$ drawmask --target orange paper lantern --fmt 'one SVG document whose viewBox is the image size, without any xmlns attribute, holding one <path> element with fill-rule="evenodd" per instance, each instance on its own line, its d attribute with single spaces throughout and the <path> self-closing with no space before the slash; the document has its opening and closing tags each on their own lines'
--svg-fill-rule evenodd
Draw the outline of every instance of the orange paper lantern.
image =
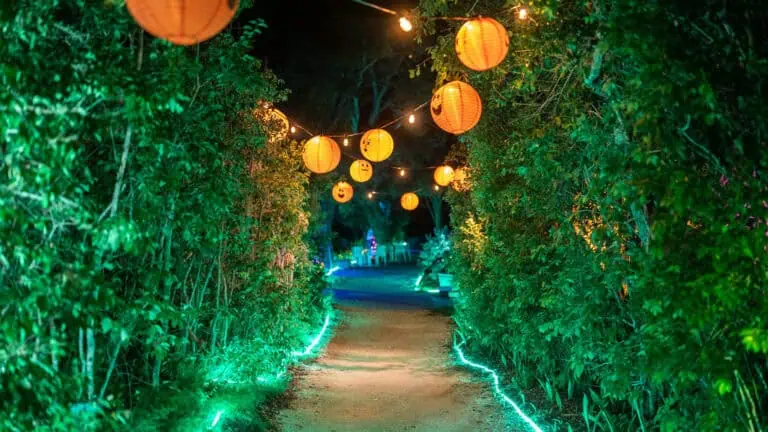
<svg viewBox="0 0 768 432">
<path fill-rule="evenodd" d="M 239 0 L 127 0 L 126 5 L 129 12 L 137 23 L 145 30 L 152 35 L 166 40 L 178 45 L 193 45 L 212 38 L 226 27 L 233 18 L 238 8 Z"/>
<path fill-rule="evenodd" d="M 361 183 L 370 180 L 373 174 L 373 168 L 371 163 L 365 160 L 356 160 L 351 164 L 350 169 L 350 173 L 353 180 Z"/>
<path fill-rule="evenodd" d="M 454 172 L 454 179 L 452 183 L 452 187 L 458 192 L 465 191 L 470 189 L 469 177 L 470 177 L 468 168 L 464 167 L 458 167 Z"/>
<path fill-rule="evenodd" d="M 353 187 L 349 183 L 341 181 L 333 186 L 332 193 L 334 200 L 340 203 L 345 203 L 349 201 L 353 198 L 354 192 Z"/>
<path fill-rule="evenodd" d="M 452 167 L 445 165 L 447 166 L 441 166 L 437 168 L 434 172 L 434 179 L 437 184 L 441 186 L 446 186 L 450 184 L 454 179 L 454 171 Z"/>
<path fill-rule="evenodd" d="M 279 110 L 274 108 L 260 108 L 253 111 L 259 121 L 264 125 L 268 132 L 270 142 L 276 142 L 287 138 L 290 127 L 290 123 L 286 115 Z"/>
<path fill-rule="evenodd" d="M 455 42 L 455 50 L 460 61 L 469 68 L 476 71 L 484 71 L 494 67 L 501 63 L 506 56 L 509 49 L 509 39 L 506 29 L 496 20 L 489 18 L 477 18 L 465 22 L 458 31 Z"/>
<path fill-rule="evenodd" d="M 418 207 L 419 201 L 418 197 L 415 193 L 409 192 L 402 195 L 400 201 L 402 206 L 405 210 L 410 211 L 414 210 Z"/>
<path fill-rule="evenodd" d="M 380 162 L 385 160 L 393 153 L 394 143 L 392 136 L 386 131 L 382 129 L 373 129 L 366 132 L 362 137 L 360 142 L 361 152 L 365 158 L 373 162 Z"/>
<path fill-rule="evenodd" d="M 479 122 L 482 112 L 482 102 L 478 93 L 469 84 L 459 81 L 452 81 L 439 88 L 434 94 L 431 100 L 430 107 L 431 114 L 433 119 L 438 126 L 445 131 L 454 134 L 461 134 L 473 128 Z"/>
<path fill-rule="evenodd" d="M 326 136 L 316 136 L 305 142 L 303 153 L 303 159 L 306 166 L 310 171 L 320 174 L 328 173 L 337 167 L 340 161 L 341 155 L 340 149 L 337 143 L 332 139 Z"/>
</svg>

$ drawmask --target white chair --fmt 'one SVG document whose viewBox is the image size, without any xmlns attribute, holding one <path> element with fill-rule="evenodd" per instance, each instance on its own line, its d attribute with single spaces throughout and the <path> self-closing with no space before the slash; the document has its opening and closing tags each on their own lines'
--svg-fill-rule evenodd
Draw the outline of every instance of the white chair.
<svg viewBox="0 0 768 432">
<path fill-rule="evenodd" d="M 395 260 L 400 263 L 409 261 L 407 246 L 403 241 L 402 243 L 396 243 L 394 246 L 394 252 Z"/>
<path fill-rule="evenodd" d="M 353 246 L 352 249 L 352 255 L 355 265 L 360 266 L 364 265 L 364 261 L 363 263 L 364 258 L 362 252 L 363 249 L 362 246 Z"/>
<path fill-rule="evenodd" d="M 385 265 L 387 265 L 390 259 L 391 253 L 391 245 L 384 244 L 377 247 L 377 260 Z"/>
</svg>

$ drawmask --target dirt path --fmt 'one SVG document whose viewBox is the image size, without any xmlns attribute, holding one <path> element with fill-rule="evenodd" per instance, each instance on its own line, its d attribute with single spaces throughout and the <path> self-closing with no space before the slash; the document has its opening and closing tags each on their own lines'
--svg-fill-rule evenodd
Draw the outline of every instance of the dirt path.
<svg viewBox="0 0 768 432">
<path fill-rule="evenodd" d="M 498 402 L 494 400 L 486 384 L 471 376 L 464 369 L 451 364 L 451 321 L 449 317 L 422 309 L 406 309 L 371 303 L 340 307 L 343 317 L 334 337 L 316 363 L 307 366 L 306 375 L 297 380 L 296 400 L 278 416 L 284 431 L 338 432 L 353 431 L 431 431 L 495 431 L 518 430 L 504 427 L 504 416 Z"/>
</svg>

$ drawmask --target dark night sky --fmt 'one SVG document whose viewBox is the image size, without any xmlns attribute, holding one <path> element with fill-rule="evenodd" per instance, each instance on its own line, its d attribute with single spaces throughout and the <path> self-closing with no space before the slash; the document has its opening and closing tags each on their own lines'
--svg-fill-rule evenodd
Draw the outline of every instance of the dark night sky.
<svg viewBox="0 0 768 432">
<path fill-rule="evenodd" d="M 255 42 L 254 54 L 281 78 L 286 81 L 286 87 L 293 89 L 301 87 L 308 82 L 308 77 L 320 75 L 341 56 L 354 54 L 348 46 L 349 39 L 361 39 L 349 28 L 363 25 L 372 32 L 386 32 L 388 37 L 406 41 L 408 37 L 397 26 L 397 17 L 366 7 L 349 0 L 289 0 L 262 2 L 257 0 L 256 4 L 239 18 L 240 20 L 262 18 L 268 26 Z M 377 0 L 376 3 L 393 10 L 404 11 L 414 7 L 415 1 L 395 1 Z M 300 109 L 288 101 L 287 107 Z M 294 94 L 293 99 L 299 98 Z"/>
<path fill-rule="evenodd" d="M 323 77 L 335 73 L 334 69 L 342 61 L 359 56 L 362 51 L 360 44 L 372 35 L 379 35 L 400 49 L 415 51 L 419 49 L 411 33 L 405 33 L 399 28 L 396 16 L 383 13 L 348 0 L 290 0 L 263 2 L 257 0 L 254 6 L 238 18 L 240 22 L 259 18 L 264 20 L 268 26 L 255 41 L 253 54 L 260 59 L 285 82 L 285 87 L 292 90 L 288 100 L 277 105 L 290 117 L 309 127 L 320 128 L 321 133 L 344 132 L 324 129 L 327 125 L 312 124 L 320 112 L 332 107 L 314 106 L 307 102 L 311 91 L 317 86 L 323 85 Z M 411 216 L 411 222 L 406 229 L 408 235 L 421 236 L 432 231 L 432 219 L 423 204 Z M 376 4 L 398 11 L 403 12 L 416 6 L 417 0 L 375 0 Z M 413 94 L 413 101 L 402 101 L 413 106 L 428 100 L 433 77 L 428 75 L 420 77 L 428 86 L 419 94 Z M 384 112 L 378 123 L 386 122 L 398 114 L 393 112 Z M 411 145 L 406 139 L 400 140 L 395 136 L 397 145 Z"/>
</svg>

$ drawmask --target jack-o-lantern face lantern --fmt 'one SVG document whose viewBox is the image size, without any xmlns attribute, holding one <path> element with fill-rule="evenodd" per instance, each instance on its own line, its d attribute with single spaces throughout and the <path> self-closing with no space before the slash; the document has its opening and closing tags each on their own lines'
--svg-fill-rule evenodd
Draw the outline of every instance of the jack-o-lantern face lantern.
<svg viewBox="0 0 768 432">
<path fill-rule="evenodd" d="M 176 45 L 193 45 L 212 38 L 226 27 L 232 20 L 238 8 L 239 0 L 126 0 L 127 9 L 137 23 L 149 33 L 156 37 L 164 39 Z"/>
<path fill-rule="evenodd" d="M 456 135 L 461 134 L 471 129 L 479 122 L 482 112 L 482 102 L 478 93 L 469 84 L 459 81 L 454 81 L 444 85 L 435 92 L 431 100 L 430 107 L 430 111 L 433 119 L 438 126 L 445 131 Z"/>
<path fill-rule="evenodd" d="M 353 187 L 349 183 L 341 181 L 333 186 L 332 193 L 334 200 L 340 203 L 344 203 L 349 202 L 353 198 L 354 192 Z"/>
<path fill-rule="evenodd" d="M 373 129 L 366 132 L 362 137 L 360 143 L 361 152 L 366 159 L 373 162 L 380 162 L 386 160 L 393 153 L 394 144 L 392 136 L 386 131 L 382 129 Z"/>
<path fill-rule="evenodd" d="M 275 108 L 258 108 L 254 110 L 254 114 L 264 127 L 268 135 L 268 140 L 273 143 L 281 141 L 287 138 L 290 127 L 289 119 L 279 110 Z"/>
<path fill-rule="evenodd" d="M 371 163 L 365 160 L 356 160 L 351 164 L 350 169 L 350 174 L 353 180 L 360 183 L 365 182 L 371 179 L 373 174 L 373 167 Z"/>
</svg>

